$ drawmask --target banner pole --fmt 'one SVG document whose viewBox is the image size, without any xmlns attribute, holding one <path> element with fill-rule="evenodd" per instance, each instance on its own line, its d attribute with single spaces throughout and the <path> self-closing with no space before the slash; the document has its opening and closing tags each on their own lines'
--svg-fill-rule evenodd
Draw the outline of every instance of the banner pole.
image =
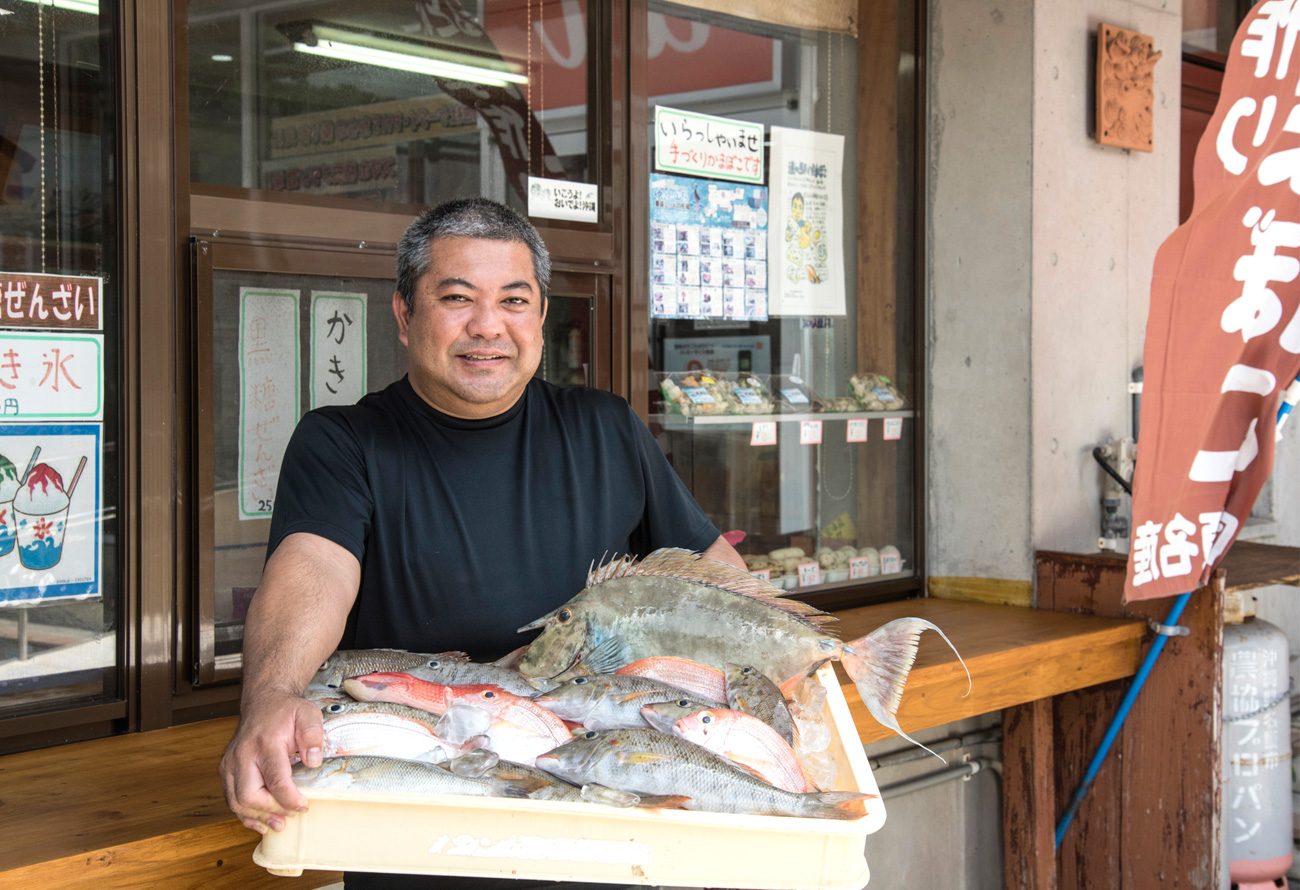
<svg viewBox="0 0 1300 890">
<path fill-rule="evenodd" d="M 1055 845 L 1058 850 L 1080 806 L 1087 794 L 1155 663 L 1158 659 L 1168 639 L 1168 634 L 1159 634 L 1153 642 L 1098 748 L 1089 764 L 1082 780 L 1057 826 L 1055 834 Z M 1279 428 L 1296 402 L 1296 397 L 1300 392 L 1300 377 L 1287 388 L 1278 413 Z M 1191 596 L 1191 591 L 1176 596 L 1164 622 L 1164 627 L 1173 627 L 1180 618 Z"/>
</svg>

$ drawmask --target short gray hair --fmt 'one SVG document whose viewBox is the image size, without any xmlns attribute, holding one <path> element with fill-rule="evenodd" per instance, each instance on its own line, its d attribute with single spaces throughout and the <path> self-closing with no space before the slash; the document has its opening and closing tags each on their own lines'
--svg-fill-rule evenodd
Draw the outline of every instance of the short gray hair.
<svg viewBox="0 0 1300 890">
<path fill-rule="evenodd" d="M 476 197 L 448 201 L 423 213 L 407 228 L 398 245 L 396 265 L 396 288 L 406 302 L 409 312 L 414 310 L 415 291 L 418 280 L 430 269 L 430 244 L 437 238 L 464 237 L 522 243 L 527 246 L 531 254 L 534 273 L 544 300 L 548 294 L 551 271 L 550 255 L 538 232 L 527 219 L 509 207 L 486 198 Z"/>
</svg>

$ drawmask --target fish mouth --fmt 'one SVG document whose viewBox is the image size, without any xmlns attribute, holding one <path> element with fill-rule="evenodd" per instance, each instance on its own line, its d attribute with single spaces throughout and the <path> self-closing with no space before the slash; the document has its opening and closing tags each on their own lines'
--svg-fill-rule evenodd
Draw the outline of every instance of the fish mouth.
<svg viewBox="0 0 1300 890">
<path fill-rule="evenodd" d="M 517 629 L 516 633 L 521 633 L 541 628 L 545 626 L 550 620 L 553 617 L 559 612 L 558 608 L 551 612 Z"/>
</svg>

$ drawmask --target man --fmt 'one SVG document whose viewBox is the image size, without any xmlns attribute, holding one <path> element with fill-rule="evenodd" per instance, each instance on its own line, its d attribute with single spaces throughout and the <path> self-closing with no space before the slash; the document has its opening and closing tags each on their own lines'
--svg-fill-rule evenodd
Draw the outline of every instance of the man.
<svg viewBox="0 0 1300 890">
<path fill-rule="evenodd" d="M 483 198 L 444 203 L 413 222 L 399 245 L 393 312 L 409 361 L 408 376 L 352 406 L 317 409 L 302 418 L 285 453 L 272 520 L 267 562 L 246 622 L 241 723 L 221 762 L 227 802 L 245 825 L 261 833 L 283 828 L 287 814 L 306 807 L 289 776 L 295 752 L 309 767 L 321 763 L 321 713 L 301 695 L 316 670 L 335 648 L 391 647 L 429 652 L 463 650 L 480 659 L 498 657 L 525 641 L 514 630 L 557 607 L 583 587 L 587 566 L 605 556 L 679 545 L 743 568 L 744 563 L 690 496 L 626 402 L 602 391 L 557 388 L 532 377 L 540 362 L 551 260 L 535 229 L 514 211 Z M 433 886 L 461 886 L 462 878 Z"/>
</svg>

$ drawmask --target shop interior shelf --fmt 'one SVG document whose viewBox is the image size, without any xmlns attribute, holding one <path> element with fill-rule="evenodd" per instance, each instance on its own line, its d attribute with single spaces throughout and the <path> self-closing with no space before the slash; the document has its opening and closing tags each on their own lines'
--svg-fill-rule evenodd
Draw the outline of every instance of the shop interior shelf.
<svg viewBox="0 0 1300 890">
<path fill-rule="evenodd" d="M 811 420 L 824 420 L 845 421 L 855 419 L 863 419 L 901 417 L 913 417 L 915 412 L 910 409 L 889 411 L 831 412 L 814 412 L 738 415 L 708 415 L 686 416 L 674 413 L 660 413 L 648 415 L 651 421 L 661 423 L 668 428 L 686 428 L 703 425 L 716 426 L 743 426 L 758 422 L 773 421 L 779 423 L 795 423 Z"/>
</svg>

